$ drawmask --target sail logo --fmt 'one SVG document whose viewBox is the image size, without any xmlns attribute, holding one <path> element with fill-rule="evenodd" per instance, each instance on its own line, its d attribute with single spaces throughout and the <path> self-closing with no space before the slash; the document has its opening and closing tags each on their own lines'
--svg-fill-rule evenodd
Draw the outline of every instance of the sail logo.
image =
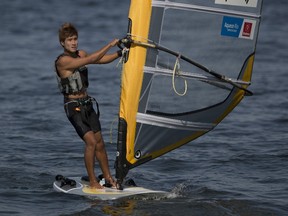
<svg viewBox="0 0 288 216">
<path fill-rule="evenodd" d="M 224 16 L 223 18 L 222 25 L 221 34 L 222 36 L 226 36 L 240 38 L 253 40 L 254 39 L 254 35 L 256 23 L 256 21 L 254 20 L 245 19 L 241 18 Z"/>
<path fill-rule="evenodd" d="M 220 4 L 227 5 L 236 6 L 253 7 L 257 7 L 258 1 L 259 0 L 215 0 L 215 4 Z"/>
<path fill-rule="evenodd" d="M 253 24 L 250 22 L 245 22 L 244 24 L 242 36 L 245 37 L 250 37 L 251 35 L 252 28 Z"/>
</svg>

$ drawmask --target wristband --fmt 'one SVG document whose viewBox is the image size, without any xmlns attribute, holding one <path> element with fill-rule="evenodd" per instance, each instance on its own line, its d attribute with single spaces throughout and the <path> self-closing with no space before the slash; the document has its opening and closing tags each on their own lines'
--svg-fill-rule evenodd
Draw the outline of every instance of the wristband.
<svg viewBox="0 0 288 216">
<path fill-rule="evenodd" d="M 122 55 L 122 50 L 118 50 L 117 53 L 118 57 L 121 57 Z"/>
</svg>

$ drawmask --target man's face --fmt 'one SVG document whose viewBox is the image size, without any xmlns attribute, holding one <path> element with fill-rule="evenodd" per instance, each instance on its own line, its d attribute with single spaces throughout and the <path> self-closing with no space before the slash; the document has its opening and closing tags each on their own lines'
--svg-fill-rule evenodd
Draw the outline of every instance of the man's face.
<svg viewBox="0 0 288 216">
<path fill-rule="evenodd" d="M 66 38 L 63 45 L 65 49 L 69 52 L 73 53 L 77 51 L 78 45 L 78 37 L 75 35 L 67 38 Z"/>
</svg>

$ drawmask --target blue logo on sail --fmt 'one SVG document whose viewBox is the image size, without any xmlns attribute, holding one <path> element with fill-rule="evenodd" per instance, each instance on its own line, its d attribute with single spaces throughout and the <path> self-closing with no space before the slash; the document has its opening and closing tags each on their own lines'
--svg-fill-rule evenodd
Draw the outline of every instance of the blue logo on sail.
<svg viewBox="0 0 288 216">
<path fill-rule="evenodd" d="M 241 30 L 242 28 L 243 20 L 245 19 L 241 18 L 231 17 L 224 16 L 223 18 L 222 25 L 221 35 L 224 36 L 237 37 L 238 39 Z"/>
</svg>

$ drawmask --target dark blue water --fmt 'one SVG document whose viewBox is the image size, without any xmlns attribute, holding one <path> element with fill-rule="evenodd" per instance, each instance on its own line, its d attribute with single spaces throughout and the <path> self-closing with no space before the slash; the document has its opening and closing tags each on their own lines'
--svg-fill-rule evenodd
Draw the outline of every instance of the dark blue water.
<svg viewBox="0 0 288 216">
<path fill-rule="evenodd" d="M 214 131 L 179 149 L 131 171 L 130 175 L 141 186 L 169 191 L 171 195 L 165 198 L 123 200 L 117 201 L 98 201 L 76 196 L 71 196 L 54 192 L 52 188 L 52 183 L 56 174 L 61 173 L 65 175 L 85 175 L 83 156 L 83 144 L 66 118 L 62 106 L 62 97 L 58 92 L 53 66 L 54 59 L 62 50 L 58 42 L 57 30 L 63 22 L 68 21 L 75 23 L 80 32 L 80 48 L 93 52 L 114 38 L 121 38 L 126 31 L 129 1 L 106 0 L 83 0 L 79 1 L 65 0 L 37 0 L 0 0 L 0 48 L 0 70 L 1 75 L 0 94 L 1 103 L 0 110 L 0 215 L 202 215 L 257 215 L 288 215 L 288 86 L 287 65 L 288 54 L 287 1 L 264 1 L 263 16 L 251 89 L 256 95 L 244 99 L 238 107 Z M 116 67 L 117 61 L 108 65 L 94 66 L 90 67 L 91 86 L 90 93 L 95 96 L 101 105 L 101 117 L 103 132 L 107 147 L 111 168 L 114 162 L 115 154 L 116 126 L 113 127 L 113 144 L 110 144 L 110 130 L 112 121 L 117 118 L 120 76 L 120 69 Z"/>
</svg>

